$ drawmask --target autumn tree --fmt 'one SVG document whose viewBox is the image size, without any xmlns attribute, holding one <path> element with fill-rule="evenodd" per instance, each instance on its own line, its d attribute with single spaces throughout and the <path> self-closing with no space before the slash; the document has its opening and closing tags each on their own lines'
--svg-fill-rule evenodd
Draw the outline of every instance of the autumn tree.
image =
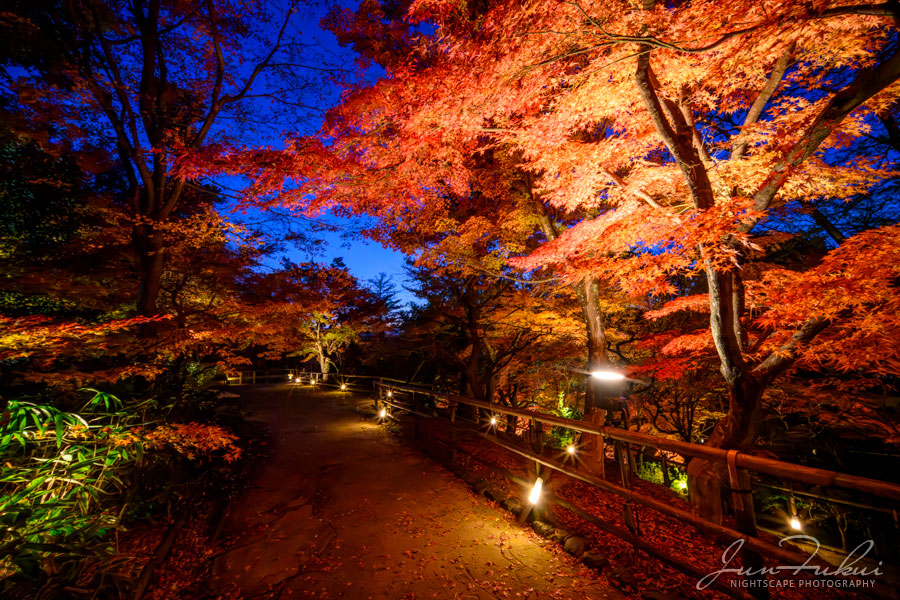
<svg viewBox="0 0 900 600">
<path fill-rule="evenodd" d="M 341 357 L 348 347 L 376 335 L 384 325 L 385 305 L 343 267 L 335 264 L 303 263 L 296 264 L 284 258 L 282 268 L 266 273 L 255 273 L 245 280 L 245 300 L 254 307 L 248 309 L 247 318 L 257 324 L 258 330 L 251 335 L 265 349 L 263 356 L 273 358 L 293 356 L 315 361 L 326 381 L 333 370 L 341 370 Z"/>
<path fill-rule="evenodd" d="M 761 414 L 760 396 L 773 379 L 795 364 L 805 349 L 826 329 L 853 317 L 844 300 L 833 308 L 794 304 L 796 321 L 768 328 L 750 312 L 745 272 L 759 225 L 775 215 L 807 211 L 824 197 L 839 198 L 863 192 L 886 177 L 884 167 L 854 152 L 854 160 L 830 165 L 828 153 L 848 147 L 878 124 L 874 117 L 893 103 L 899 66 L 893 5 L 816 3 L 810 6 L 785 1 L 765 10 L 752 3 L 741 9 L 716 3 L 694 2 L 664 9 L 649 1 L 637 12 L 626 3 L 501 3 L 489 7 L 425 1 L 413 4 L 412 17 L 437 23 L 447 59 L 430 67 L 444 91 L 435 101 L 411 106 L 403 125 L 459 141 L 488 138 L 496 145 L 512 145 L 521 152 L 549 202 L 560 207 L 608 206 L 598 217 L 584 220 L 518 266 L 563 265 L 572 280 L 591 276 L 607 279 L 634 293 L 671 293 L 670 276 L 692 271 L 707 281 L 711 336 L 731 399 L 727 415 L 709 442 L 722 447 L 752 448 Z M 699 460 L 692 467 L 697 482 L 717 479 Z M 395 72 L 395 79 L 423 75 L 418 67 Z M 880 300 L 875 310 L 885 319 L 886 300 Z M 859 273 L 868 287 L 880 281 Z M 773 274 L 759 280 L 773 285 Z M 776 307 L 769 302 L 755 310 Z"/>
<path fill-rule="evenodd" d="M 0 226 L 0 264 L 5 275 L 0 283 L 0 318 L 3 322 L 2 382 L 7 390 L 40 389 L 36 384 L 69 389 L 83 385 L 112 385 L 139 378 L 163 395 L 179 393 L 202 362 L 230 368 L 243 362 L 249 345 L 278 346 L 277 316 L 262 312 L 244 291 L 258 282 L 251 276 L 273 247 L 248 228 L 231 223 L 217 210 L 218 189 L 189 187 L 183 192 L 186 201 L 160 229 L 167 249 L 167 268 L 162 277 L 158 308 L 166 317 L 132 318 L 134 253 L 130 232 L 132 220 L 127 201 L 122 200 L 123 179 L 115 162 L 85 162 L 90 149 L 74 154 L 55 152 L 30 139 L 23 141 L 8 128 L 0 136 L 3 175 L 0 179 L 0 203 L 4 217 Z M 152 341 L 137 338 L 138 328 L 152 323 L 157 334 Z"/>
<path fill-rule="evenodd" d="M 278 12 L 256 4 L 251 15 L 243 3 L 202 1 L 175 3 L 152 0 L 129 3 L 86 0 L 74 2 L 44 3 L 14 2 L 3 14 L 1 24 L 6 41 L 3 58 L 5 82 L 18 97 L 20 133 L 49 145 L 76 150 L 83 141 L 112 139 L 111 153 L 122 169 L 132 221 L 131 232 L 139 283 L 135 306 L 139 315 L 157 315 L 167 257 L 164 228 L 186 201 L 185 191 L 192 186 L 188 157 L 220 152 L 231 144 L 230 130 L 267 123 L 257 115 L 268 99 L 299 109 L 304 100 L 291 104 L 309 85 L 311 72 L 300 58 L 309 54 L 303 41 L 288 38 L 287 30 L 298 11 L 298 2 L 289 2 Z M 65 135 L 47 135 L 48 122 L 65 129 Z M 290 87 L 291 98 L 281 93 Z"/>
<path fill-rule="evenodd" d="M 413 337 L 417 346 L 430 348 L 429 359 L 444 366 L 457 366 L 456 381 L 460 392 L 482 400 L 517 407 L 536 402 L 556 377 L 548 377 L 549 370 L 539 368 L 537 362 L 550 363 L 556 367 L 582 355 L 584 342 L 578 316 L 572 314 L 570 294 L 560 294 L 549 288 L 537 294 L 527 286 L 508 279 L 463 273 L 450 270 L 436 271 L 426 266 L 410 271 L 415 285 L 410 289 L 425 302 L 417 310 L 403 335 Z"/>
</svg>

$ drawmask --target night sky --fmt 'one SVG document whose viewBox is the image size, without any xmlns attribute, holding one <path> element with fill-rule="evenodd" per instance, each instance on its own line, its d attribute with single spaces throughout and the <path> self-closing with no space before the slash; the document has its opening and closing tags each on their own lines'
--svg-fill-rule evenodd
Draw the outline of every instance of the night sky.
<svg viewBox="0 0 900 600">
<path fill-rule="evenodd" d="M 312 261 L 330 263 L 337 258 L 341 258 L 352 274 L 362 281 L 373 279 L 385 272 L 397 285 L 399 297 L 406 304 L 415 297 L 404 289 L 404 254 L 367 240 L 354 233 L 366 227 L 365 219 L 353 219 L 324 214 L 314 219 L 327 227 L 317 227 L 307 218 L 294 219 L 290 226 L 295 231 L 302 231 L 315 238 L 320 239 L 325 243 L 316 247 L 300 244 L 289 244 L 265 263 L 265 267 L 278 268 L 282 256 L 296 262 Z M 315 108 L 303 115 L 301 122 L 294 121 L 288 129 L 282 128 L 280 120 L 272 122 L 271 128 L 259 127 L 232 133 L 241 143 L 249 147 L 271 146 L 280 147 L 285 134 L 313 135 L 320 129 L 324 111 L 337 104 L 340 98 L 340 87 L 333 82 L 323 81 L 323 85 L 302 98 L 303 103 Z M 320 21 L 333 3 L 353 9 L 359 5 L 355 0 L 323 3 L 303 9 L 304 13 L 294 21 L 297 27 L 293 35 L 316 46 L 313 55 L 320 57 L 323 64 L 334 65 L 354 72 L 356 55 L 351 49 L 340 48 L 334 35 L 320 28 Z M 285 228 L 283 214 L 269 214 L 265 211 L 250 210 L 243 214 L 237 212 L 232 216 L 235 220 L 266 229 L 283 232 Z M 237 197 L 244 182 L 234 177 L 219 177 L 211 183 L 225 190 L 231 205 Z M 383 73 L 376 65 L 366 72 L 365 79 L 374 80 Z M 284 0 L 271 0 L 270 5 L 278 9 L 285 4 Z M 273 117 L 277 109 L 273 108 Z"/>
</svg>

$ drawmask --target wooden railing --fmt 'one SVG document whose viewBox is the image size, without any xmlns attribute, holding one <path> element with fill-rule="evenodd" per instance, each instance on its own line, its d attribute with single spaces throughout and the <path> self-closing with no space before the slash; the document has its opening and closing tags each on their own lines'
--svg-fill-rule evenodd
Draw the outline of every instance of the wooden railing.
<svg viewBox="0 0 900 600">
<path fill-rule="evenodd" d="M 249 385 L 261 383 L 274 383 L 287 382 L 289 377 L 295 371 L 290 369 L 266 369 L 264 370 L 253 370 L 237 371 L 225 374 L 225 379 L 226 385 Z"/>
<path fill-rule="evenodd" d="M 282 368 L 280 369 L 250 370 L 234 371 L 225 375 L 226 385 L 251 385 L 261 383 L 300 383 L 320 385 L 333 388 L 339 388 L 343 385 L 347 390 L 360 391 L 371 391 L 373 381 L 377 382 L 407 385 L 410 383 L 403 380 L 371 375 L 353 375 L 334 372 L 325 375 L 319 372 L 296 369 Z M 417 387 L 424 389 L 432 389 L 434 387 L 426 384 L 416 383 Z"/>
<path fill-rule="evenodd" d="M 373 381 L 376 408 L 383 406 L 427 418 L 445 418 L 450 429 L 452 450 L 459 453 L 462 449 L 453 444 L 455 431 L 475 432 L 506 450 L 532 461 L 538 474 L 543 468 L 556 471 L 622 498 L 626 529 L 597 517 L 566 500 L 552 494 L 546 494 L 547 500 L 564 508 L 671 565 L 699 579 L 708 573 L 641 538 L 640 529 L 634 526 L 633 505 L 640 505 L 693 526 L 708 536 L 729 544 L 743 539 L 743 566 L 763 566 L 763 557 L 775 560 L 782 565 L 818 564 L 823 567 L 833 567 L 788 548 L 759 537 L 754 512 L 751 472 L 790 482 L 852 490 L 889 501 L 892 506 L 883 510 L 895 513 L 900 505 L 900 485 L 868 478 L 780 461 L 732 450 L 724 450 L 561 417 L 484 402 L 468 397 L 383 381 Z M 704 459 L 722 464 L 728 475 L 735 523 L 734 527 L 713 522 L 691 512 L 635 490 L 632 484 L 635 447 L 654 449 L 688 458 Z M 607 480 L 603 471 L 599 477 L 558 461 L 544 452 L 543 424 L 564 428 L 596 437 L 601 449 L 611 442 L 616 448 L 620 461 L 621 484 Z M 504 415 L 526 419 L 530 424 L 531 448 L 524 447 L 512 436 L 506 436 L 496 427 L 484 429 L 481 411 L 491 416 Z M 750 576 L 746 588 L 727 586 L 717 580 L 712 587 L 741 600 L 765 597 L 767 592 L 763 575 Z M 875 588 L 862 588 L 855 591 L 883 598 L 899 598 L 897 588 L 876 580 Z M 509 472 L 471 456 L 498 474 L 519 484 L 530 486 L 534 481 L 525 481 Z M 445 410 L 426 410 L 423 406 L 427 397 L 447 405 Z M 462 419 L 458 411 L 460 406 L 469 406 L 475 418 Z"/>
</svg>

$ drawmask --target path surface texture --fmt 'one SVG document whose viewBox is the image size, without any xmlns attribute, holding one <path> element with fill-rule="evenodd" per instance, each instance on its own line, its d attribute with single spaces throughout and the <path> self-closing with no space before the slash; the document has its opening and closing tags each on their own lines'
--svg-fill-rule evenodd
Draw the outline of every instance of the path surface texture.
<svg viewBox="0 0 900 600">
<path fill-rule="evenodd" d="M 392 439 L 384 427 L 354 410 L 361 401 L 335 392 L 310 392 L 310 388 L 279 385 L 238 389 L 252 419 L 262 420 L 271 430 L 271 455 L 258 472 L 254 487 L 232 504 L 224 533 L 233 539 L 230 551 L 217 559 L 213 567 L 213 586 L 221 597 L 240 598 L 481 599 L 567 598 L 613 599 L 621 597 L 552 543 L 540 538 L 504 511 L 471 492 L 465 484 L 430 459 Z"/>
</svg>

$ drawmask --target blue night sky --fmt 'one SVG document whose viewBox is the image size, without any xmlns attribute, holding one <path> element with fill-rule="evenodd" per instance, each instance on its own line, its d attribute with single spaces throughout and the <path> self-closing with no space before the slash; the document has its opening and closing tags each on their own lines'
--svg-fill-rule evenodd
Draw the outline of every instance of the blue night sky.
<svg viewBox="0 0 900 600">
<path fill-rule="evenodd" d="M 288 228 L 321 240 L 320 244 L 287 243 L 284 249 L 266 263 L 266 267 L 279 268 L 282 255 L 295 262 L 313 261 L 327 263 L 336 258 L 342 258 L 352 274 L 364 282 L 385 272 L 396 283 L 401 301 L 408 303 L 415 297 L 403 289 L 405 255 L 354 234 L 365 226 L 365 219 L 351 219 L 325 214 L 312 221 L 306 218 L 290 218 L 284 213 L 251 210 L 245 213 L 235 213 L 231 218 L 271 231 L 276 237 Z M 333 83 L 323 81 L 317 86 L 301 93 L 297 100 L 313 109 L 307 110 L 300 123 L 295 120 L 287 127 L 279 122 L 279 112 L 286 107 L 271 107 L 272 123 L 234 133 L 246 146 L 282 146 L 284 136 L 296 133 L 307 135 L 315 134 L 320 128 L 324 111 L 338 103 L 341 89 Z M 323 64 L 356 72 L 356 55 L 351 49 L 341 48 L 332 34 L 319 28 L 319 23 L 328 10 L 329 3 L 305 8 L 295 19 L 292 33 L 295 38 L 315 46 L 313 53 Z M 236 200 L 243 184 L 238 178 L 221 177 L 212 182 L 225 191 L 226 197 Z M 377 67 L 366 72 L 366 78 L 374 80 L 382 73 Z M 354 11 L 359 2 L 346 0 L 337 3 Z M 270 5 L 276 12 L 284 0 L 277 0 Z"/>
</svg>

